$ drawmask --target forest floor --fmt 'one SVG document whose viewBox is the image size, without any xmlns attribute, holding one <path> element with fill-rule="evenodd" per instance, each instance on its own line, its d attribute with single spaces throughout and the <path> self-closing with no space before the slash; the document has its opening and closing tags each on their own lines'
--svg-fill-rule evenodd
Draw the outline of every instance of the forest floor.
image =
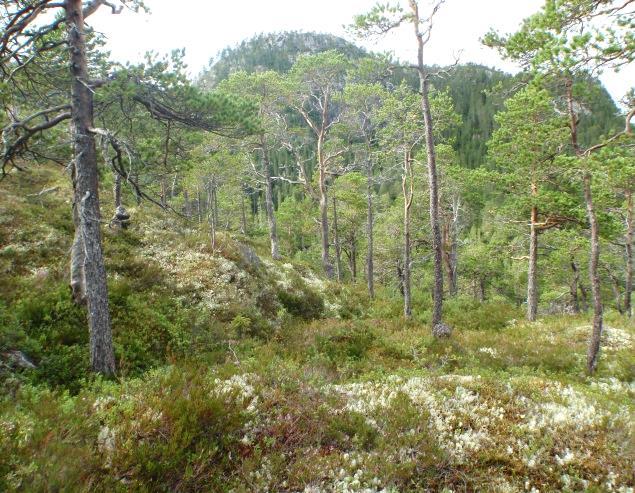
<svg viewBox="0 0 635 493">
<path fill-rule="evenodd" d="M 85 315 L 70 303 L 64 277 L 72 231 L 66 185 L 43 173 L 38 179 L 0 190 L 0 293 L 0 352 L 21 351 L 37 368 L 17 370 L 3 359 L 0 373 L 0 491 L 98 491 L 369 492 L 451 491 L 534 492 L 632 492 L 635 484 L 635 324 L 615 313 L 608 312 L 598 374 L 588 378 L 584 369 L 590 316 L 546 316 L 533 323 L 522 322 L 520 310 L 497 302 L 482 305 L 463 298 L 447 301 L 448 318 L 456 330 L 448 340 L 434 340 L 425 320 L 401 321 L 398 297 L 382 290 L 373 304 L 359 293 L 362 288 L 341 288 L 322 281 L 304 264 L 259 260 L 260 249 L 221 235 L 221 250 L 210 253 L 204 235 L 188 225 L 179 228 L 140 209 L 133 216 L 140 226 L 120 235 L 105 231 L 112 313 L 120 377 L 112 382 L 92 377 L 86 371 Z M 61 188 L 42 197 L 26 196 L 54 184 Z"/>
</svg>

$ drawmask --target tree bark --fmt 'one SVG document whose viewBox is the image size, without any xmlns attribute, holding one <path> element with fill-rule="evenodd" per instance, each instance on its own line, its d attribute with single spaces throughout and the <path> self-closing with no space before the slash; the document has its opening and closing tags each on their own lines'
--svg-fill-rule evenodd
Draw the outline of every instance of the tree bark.
<svg viewBox="0 0 635 493">
<path fill-rule="evenodd" d="M 261 142 L 261 145 L 263 157 L 263 168 L 265 180 L 265 206 L 268 224 L 271 250 L 271 255 L 273 259 L 277 260 L 281 258 L 279 251 L 279 246 L 276 220 L 274 211 L 273 196 L 273 191 L 271 175 L 269 153 L 264 137 Z"/>
<path fill-rule="evenodd" d="M 199 224 L 202 223 L 203 218 L 202 214 L 203 210 L 202 198 L 201 194 L 200 187 L 198 184 L 196 188 L 197 192 L 197 208 L 198 220 Z"/>
<path fill-rule="evenodd" d="M 538 236 L 537 222 L 538 216 L 538 210 L 536 205 L 533 205 L 531 209 L 530 238 L 528 268 L 527 301 L 527 319 L 535 322 L 537 314 L 538 297 L 537 274 Z M 532 194 L 535 195 L 535 185 L 532 183 Z"/>
<path fill-rule="evenodd" d="M 574 258 L 572 256 L 571 261 L 571 266 L 573 274 L 572 283 L 571 281 L 570 290 L 571 300 L 573 312 L 577 315 L 580 311 L 580 305 L 578 296 L 578 292 L 579 278 L 580 277 L 578 267 L 576 263 Z"/>
<path fill-rule="evenodd" d="M 190 218 L 192 214 L 191 203 L 189 197 L 189 193 L 188 191 L 185 187 L 183 190 L 184 206 L 184 210 L 185 214 L 188 219 Z"/>
<path fill-rule="evenodd" d="M 597 367 L 603 326 L 603 309 L 600 286 L 599 267 L 600 250 L 599 245 L 599 230 L 593 202 L 592 189 L 592 176 L 590 171 L 584 170 L 583 187 L 588 220 L 590 229 L 590 249 L 589 272 L 594 311 L 592 332 L 587 353 L 587 369 L 590 374 L 594 373 Z M 578 119 L 574 109 L 573 86 L 573 79 L 569 76 L 565 82 L 567 105 L 570 121 L 571 142 L 577 157 L 582 161 L 585 157 L 579 146 L 577 129 Z"/>
<path fill-rule="evenodd" d="M 245 196 L 244 191 L 241 191 L 241 234 L 245 235 L 247 231 L 247 224 L 245 206 Z"/>
<path fill-rule="evenodd" d="M 412 172 L 410 151 L 404 152 L 404 172 L 402 176 L 402 188 L 404 199 L 404 213 L 403 260 L 402 280 L 404 303 L 404 317 L 409 320 L 412 316 L 411 295 L 411 254 L 410 221 L 410 211 L 412 203 L 414 186 Z"/>
<path fill-rule="evenodd" d="M 370 299 L 374 299 L 375 294 L 374 289 L 374 261 L 373 257 L 374 253 L 374 234 L 373 236 L 374 224 L 372 188 L 373 169 L 370 158 L 367 162 L 367 222 L 366 226 L 367 244 L 366 272 L 367 278 L 367 286 Z"/>
<path fill-rule="evenodd" d="M 85 253 L 81 230 L 80 215 L 79 209 L 80 205 L 80 199 L 78 198 L 76 172 L 76 165 L 73 163 L 73 188 L 74 192 L 73 207 L 73 218 L 75 230 L 74 237 L 71 249 L 70 274 L 70 287 L 73 300 L 77 305 L 82 305 L 86 303 L 86 283 L 84 266 L 85 258 Z"/>
<path fill-rule="evenodd" d="M 598 268 L 600 252 L 599 245 L 599 231 L 592 197 L 591 182 L 591 174 L 586 172 L 583 180 L 584 188 L 584 194 L 590 228 L 591 256 L 590 254 L 589 272 L 594 311 L 593 326 L 591 337 L 587 353 L 587 370 L 591 375 L 596 371 L 599 354 L 601 339 L 603 328 L 603 308 L 601 299 L 600 280 Z"/>
<path fill-rule="evenodd" d="M 79 220 L 79 226 L 84 253 L 84 267 L 89 329 L 91 367 L 93 371 L 107 375 L 115 374 L 115 361 L 108 303 L 108 293 L 106 275 L 101 244 L 99 197 L 98 193 L 98 171 L 94 136 L 91 132 L 93 125 L 93 104 L 92 93 L 87 84 L 88 76 L 82 5 L 82 0 L 65 0 L 65 4 L 72 80 L 71 91 L 71 105 L 74 155 L 77 181 L 76 182 L 75 197 Z"/>
<path fill-rule="evenodd" d="M 338 282 L 341 284 L 342 280 L 341 249 L 339 238 L 339 235 L 337 219 L 337 209 L 336 200 L 333 196 L 333 223 L 334 239 L 334 243 L 336 255 L 336 277 Z"/>
<path fill-rule="evenodd" d="M 433 126 L 429 98 L 429 75 L 426 71 L 423 61 L 424 35 L 420 30 L 420 20 L 417 0 L 409 0 L 412 12 L 412 20 L 418 47 L 417 58 L 417 68 L 420 84 L 421 104 L 424 121 L 424 135 L 426 147 L 430 202 L 429 212 L 432 236 L 434 263 L 433 306 L 432 319 L 433 333 L 435 327 L 442 322 L 443 288 L 443 257 L 439 215 L 438 183 L 435 146 L 433 132 Z"/>
<path fill-rule="evenodd" d="M 122 205 L 121 194 L 121 175 L 115 172 L 114 175 L 113 193 L 114 197 L 114 204 L 115 210 Z"/>
<path fill-rule="evenodd" d="M 218 225 L 217 221 L 216 202 L 216 185 L 214 177 L 208 184 L 208 219 L 210 226 L 211 241 L 211 245 L 212 253 L 216 252 L 216 234 Z"/>
<path fill-rule="evenodd" d="M 325 273 L 328 278 L 333 278 L 334 269 L 329 257 L 329 235 L 328 212 L 328 202 L 326 182 L 326 164 L 324 161 L 323 149 L 324 139 L 324 133 L 320 132 L 317 141 L 317 155 L 319 171 L 319 188 L 320 198 L 319 202 L 320 212 L 320 226 L 321 236 L 322 258 L 322 263 Z"/>
<path fill-rule="evenodd" d="M 632 192 L 629 188 L 626 193 L 627 202 L 626 225 L 625 245 L 626 255 L 626 276 L 624 302 L 624 309 L 628 317 L 632 317 L 632 296 L 633 274 L 633 232 L 634 228 L 633 211 L 633 201 Z"/>
</svg>

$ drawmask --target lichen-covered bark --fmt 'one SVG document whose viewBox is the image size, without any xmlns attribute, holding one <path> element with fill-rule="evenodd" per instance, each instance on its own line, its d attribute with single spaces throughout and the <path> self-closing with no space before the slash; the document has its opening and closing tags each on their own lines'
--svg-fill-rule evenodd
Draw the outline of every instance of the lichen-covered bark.
<svg viewBox="0 0 635 493">
<path fill-rule="evenodd" d="M 72 78 L 71 95 L 71 106 L 73 137 L 74 163 L 76 175 L 75 190 L 75 206 L 77 213 L 79 229 L 79 236 L 76 248 L 83 242 L 85 290 L 90 337 L 90 358 L 92 370 L 107 375 L 115 374 L 115 362 L 108 304 L 108 294 L 101 242 L 97 162 L 94 136 L 91 132 L 93 125 L 93 104 L 92 93 L 86 82 L 88 80 L 84 25 L 81 0 L 66 0 L 65 4 Z M 79 249 L 74 254 L 79 255 Z"/>
</svg>

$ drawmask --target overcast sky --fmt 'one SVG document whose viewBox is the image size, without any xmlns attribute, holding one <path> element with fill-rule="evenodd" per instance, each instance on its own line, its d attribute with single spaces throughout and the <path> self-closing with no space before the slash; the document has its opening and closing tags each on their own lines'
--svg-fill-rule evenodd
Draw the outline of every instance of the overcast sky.
<svg viewBox="0 0 635 493">
<path fill-rule="evenodd" d="M 368 11 L 377 0 L 146 0 L 151 14 L 136 14 L 126 11 L 119 15 L 111 15 L 109 8 L 103 8 L 89 19 L 91 25 L 106 35 L 113 58 L 120 61 L 139 61 L 149 49 L 165 54 L 176 48 L 186 48 L 186 60 L 193 76 L 206 66 L 210 58 L 226 47 L 234 45 L 256 34 L 289 30 L 326 32 L 341 36 L 375 51 L 392 51 L 400 60 L 412 60 L 416 54 L 416 45 L 411 30 L 402 30 L 376 42 L 361 42 L 346 35 L 343 25 L 350 23 L 354 15 Z M 494 50 L 482 46 L 478 40 L 491 28 L 503 32 L 513 32 L 524 18 L 540 9 L 543 0 L 447 0 L 438 15 L 430 44 L 426 50 L 425 63 L 442 65 L 452 63 L 455 55 L 460 54 L 460 62 L 475 62 L 513 72 L 518 68 L 500 59 Z M 635 66 L 618 74 L 606 73 L 601 79 L 613 97 L 618 100 L 635 84 Z"/>
</svg>

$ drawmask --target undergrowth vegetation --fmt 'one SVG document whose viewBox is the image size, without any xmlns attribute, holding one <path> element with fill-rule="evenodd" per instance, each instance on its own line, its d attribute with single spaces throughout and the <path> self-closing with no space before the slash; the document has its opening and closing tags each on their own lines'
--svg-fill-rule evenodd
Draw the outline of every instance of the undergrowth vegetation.
<svg viewBox="0 0 635 493">
<path fill-rule="evenodd" d="M 585 372 L 585 350 L 590 329 L 588 316 L 548 315 L 532 323 L 522 321 L 523 309 L 501 300 L 480 303 L 464 296 L 447 300 L 446 319 L 455 329 L 452 339 L 438 340 L 430 336 L 430 294 L 415 290 L 415 319 L 403 322 L 399 293 L 382 287 L 371 305 L 362 286 L 337 286 L 319 279 L 307 265 L 265 260 L 266 244 L 241 242 L 227 235 L 219 235 L 219 248 L 212 253 L 205 231 L 189 224 L 166 224 L 149 209 L 134 210 L 135 226 L 120 234 L 104 229 L 110 300 L 119 377 L 109 382 L 89 375 L 85 311 L 72 303 L 64 274 L 71 230 L 69 204 L 61 200 L 66 186 L 60 182 L 60 192 L 35 201 L 18 189 L 1 202 L 0 351 L 4 356 L 19 350 L 35 367 L 19 369 L 3 358 L 0 373 L 0 491 L 256 491 L 321 492 L 498 491 L 633 492 L 634 483 L 635 325 L 615 312 L 607 312 L 601 363 L 592 379 Z M 43 186 L 52 176 L 42 173 L 27 189 Z M 46 212 L 47 222 L 33 220 Z"/>
</svg>

